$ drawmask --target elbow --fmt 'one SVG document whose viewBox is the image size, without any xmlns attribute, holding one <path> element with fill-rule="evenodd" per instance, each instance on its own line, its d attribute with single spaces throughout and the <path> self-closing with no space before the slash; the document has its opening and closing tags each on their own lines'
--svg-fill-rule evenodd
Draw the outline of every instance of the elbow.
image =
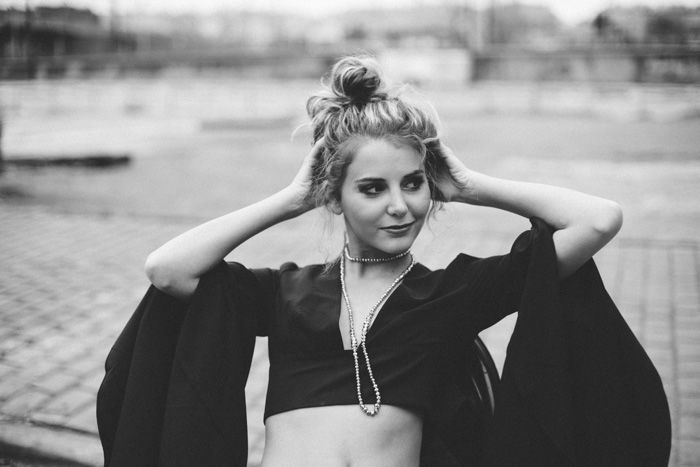
<svg viewBox="0 0 700 467">
<path fill-rule="evenodd" d="M 200 279 L 186 277 L 178 273 L 178 271 L 162 261 L 158 256 L 156 252 L 152 252 L 147 258 L 144 267 L 144 271 L 149 280 L 156 288 L 165 293 L 179 299 L 186 300 L 193 294 Z"/>
<path fill-rule="evenodd" d="M 618 233 L 622 226 L 623 222 L 623 212 L 621 206 L 617 203 L 609 200 L 596 216 L 593 226 L 595 230 L 599 235 L 607 240 L 611 239 Z"/>
<path fill-rule="evenodd" d="M 149 281 L 156 287 L 161 290 L 168 290 L 171 280 L 169 279 L 170 275 L 167 271 L 168 270 L 158 258 L 156 252 L 152 252 L 147 258 L 144 267 L 144 271 Z"/>
</svg>

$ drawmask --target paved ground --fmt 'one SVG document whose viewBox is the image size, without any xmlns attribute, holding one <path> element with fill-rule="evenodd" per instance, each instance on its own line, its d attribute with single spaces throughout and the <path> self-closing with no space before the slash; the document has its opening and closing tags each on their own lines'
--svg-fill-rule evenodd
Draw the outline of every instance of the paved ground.
<svg viewBox="0 0 700 467">
<path fill-rule="evenodd" d="M 187 227 L 191 222 L 122 216 L 102 216 L 60 212 L 48 208 L 2 204 L 0 208 L 0 238 L 4 239 L 0 255 L 3 270 L 0 282 L 0 312 L 3 322 L 0 338 L 0 440 L 36 443 L 40 449 L 56 451 L 55 442 L 63 443 L 57 453 L 94 465 L 100 464 L 100 451 L 96 435 L 94 396 L 103 375 L 102 367 L 107 351 L 148 284 L 139 269 L 144 257 L 153 246 Z M 700 315 L 698 243 L 619 238 L 597 257 L 607 286 L 627 320 L 660 370 L 672 408 L 674 435 L 672 465 L 688 466 L 700 464 Z M 258 349 L 249 386 L 251 463 L 258 461 L 264 441 L 261 419 L 265 384 L 265 341 Z M 468 249 L 486 252 L 504 251 L 509 239 L 482 232 Z M 485 334 L 496 358 L 500 361 L 512 322 L 505 322 Z M 420 247 L 440 256 L 459 245 L 458 231 L 436 244 L 429 242 Z"/>
<path fill-rule="evenodd" d="M 202 221 L 255 200 L 288 182 L 307 148 L 303 137 L 289 142 L 290 128 L 283 125 L 263 131 L 232 127 L 218 133 L 200 130 L 205 119 L 232 117 L 231 102 L 245 110 L 251 102 L 262 102 L 253 114 L 267 118 L 270 109 L 295 116 L 311 87 L 302 82 L 289 89 L 257 83 L 251 88 L 236 88 L 236 81 L 172 83 L 158 80 L 123 83 L 21 83 L 0 87 L 0 106 L 5 112 L 5 157 L 20 154 L 45 155 L 102 150 L 133 153 L 134 164 L 119 170 L 7 170 L 0 178 L 0 465 L 35 465 L 16 460 L 39 451 L 91 465 L 101 465 L 102 455 L 96 434 L 94 402 L 108 350 L 148 286 L 141 268 L 147 254 L 169 238 Z M 430 95 L 443 118 L 449 143 L 473 169 L 504 178 L 544 182 L 568 187 L 618 201 L 625 209 L 625 225 L 619 236 L 596 256 L 607 288 L 658 368 L 671 403 L 674 433 L 671 466 L 700 465 L 700 207 L 700 135 L 698 120 L 692 117 L 700 106 L 699 88 L 629 87 L 584 90 L 556 85 L 523 88 L 492 84 L 461 91 L 452 89 Z M 444 265 L 459 250 L 482 256 L 504 252 L 528 223 L 510 214 L 459 205 L 440 214 L 414 248 L 418 258 L 432 268 Z M 268 230 L 237 249 L 235 259 L 251 266 L 273 266 L 290 259 L 301 264 L 321 261 L 337 252 L 339 229 L 325 229 L 323 217 L 308 215 Z M 264 442 L 262 416 L 266 378 L 265 341 L 260 340 L 248 386 L 251 466 L 258 463 Z M 499 365 L 515 318 L 510 317 L 484 333 L 488 344 Z"/>
</svg>

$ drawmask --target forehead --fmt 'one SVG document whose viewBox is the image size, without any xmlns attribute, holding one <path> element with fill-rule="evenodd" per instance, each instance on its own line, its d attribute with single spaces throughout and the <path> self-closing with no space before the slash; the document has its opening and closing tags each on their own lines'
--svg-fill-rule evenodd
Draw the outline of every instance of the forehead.
<svg viewBox="0 0 700 467">
<path fill-rule="evenodd" d="M 351 180 L 365 177 L 384 178 L 401 177 L 417 170 L 423 170 L 423 163 L 421 155 L 410 146 L 389 142 L 385 140 L 369 140 L 358 145 L 352 161 L 347 168 L 346 177 Z"/>
</svg>

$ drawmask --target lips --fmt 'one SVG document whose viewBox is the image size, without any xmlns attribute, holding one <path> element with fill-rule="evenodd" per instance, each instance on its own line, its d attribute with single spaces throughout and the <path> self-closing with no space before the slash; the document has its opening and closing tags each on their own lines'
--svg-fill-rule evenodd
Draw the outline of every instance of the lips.
<svg viewBox="0 0 700 467">
<path fill-rule="evenodd" d="M 408 223 L 397 225 L 393 225 L 381 228 L 383 230 L 394 233 L 401 233 L 405 232 L 410 229 L 410 228 L 415 222 L 416 221 Z"/>
</svg>

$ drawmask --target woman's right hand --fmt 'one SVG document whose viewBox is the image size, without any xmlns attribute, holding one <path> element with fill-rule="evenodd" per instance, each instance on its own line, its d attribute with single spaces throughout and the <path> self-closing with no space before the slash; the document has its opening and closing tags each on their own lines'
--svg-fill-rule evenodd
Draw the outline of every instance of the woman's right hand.
<svg viewBox="0 0 700 467">
<path fill-rule="evenodd" d="M 300 214 L 315 208 L 316 206 L 312 191 L 314 174 L 314 168 L 318 166 L 321 162 L 322 153 L 325 147 L 325 140 L 322 138 L 315 143 L 310 151 L 305 157 L 299 170 L 287 189 L 291 191 L 294 201 L 293 210 Z"/>
<path fill-rule="evenodd" d="M 312 148 L 294 179 L 288 187 L 262 200 L 197 226 L 174 238 L 149 255 L 145 267 L 148 278 L 159 289 L 177 298 L 188 299 L 194 292 L 199 282 L 199 278 L 217 264 L 241 243 L 269 227 L 303 213 L 316 207 L 312 196 L 312 172 L 319 162 L 324 145 L 320 140 Z"/>
</svg>

